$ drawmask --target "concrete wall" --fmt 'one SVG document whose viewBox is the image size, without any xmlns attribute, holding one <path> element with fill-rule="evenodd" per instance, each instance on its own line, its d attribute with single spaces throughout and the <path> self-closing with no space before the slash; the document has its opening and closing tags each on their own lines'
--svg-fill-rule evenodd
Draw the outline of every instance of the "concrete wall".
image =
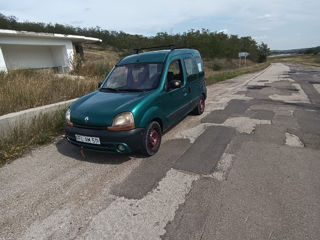
<svg viewBox="0 0 320 240">
<path fill-rule="evenodd" d="M 0 71 L 8 72 L 7 71 L 7 69 L 5 61 L 3 56 L 2 49 L 0 46 Z"/>
<path fill-rule="evenodd" d="M 61 67 L 61 69 L 66 69 L 71 70 L 72 66 L 73 56 L 73 46 L 71 40 L 43 38 L 22 37 L 0 36 L 0 46 L 2 50 L 0 53 L 0 70 L 4 71 L 13 69 L 26 68 L 40 68 Z"/>
<path fill-rule="evenodd" d="M 74 102 L 76 99 L 66 101 L 57 103 L 30 109 L 25 110 L 0 116 L 0 136 L 3 138 L 10 136 L 11 135 L 15 128 L 23 127 L 27 127 L 34 123 L 33 122 L 34 119 L 42 114 L 52 114 L 58 111 L 66 108 L 70 106 L 72 102 Z"/>
<path fill-rule="evenodd" d="M 49 46 L 37 46 L 15 45 L 2 45 L 2 49 L 7 68 L 9 70 L 25 68 L 43 68 L 56 67 L 55 61 L 52 56 L 51 50 Z"/>
</svg>

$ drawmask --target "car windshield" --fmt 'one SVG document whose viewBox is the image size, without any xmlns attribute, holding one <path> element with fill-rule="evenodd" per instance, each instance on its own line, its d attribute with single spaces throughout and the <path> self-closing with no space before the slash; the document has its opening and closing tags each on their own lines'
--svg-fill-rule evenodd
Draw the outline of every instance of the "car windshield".
<svg viewBox="0 0 320 240">
<path fill-rule="evenodd" d="M 138 63 L 136 64 L 131 64 L 120 66 L 116 66 L 101 89 L 101 90 L 124 91 L 144 91 L 154 89 L 158 87 L 162 71 L 163 65 L 162 63 Z"/>
</svg>

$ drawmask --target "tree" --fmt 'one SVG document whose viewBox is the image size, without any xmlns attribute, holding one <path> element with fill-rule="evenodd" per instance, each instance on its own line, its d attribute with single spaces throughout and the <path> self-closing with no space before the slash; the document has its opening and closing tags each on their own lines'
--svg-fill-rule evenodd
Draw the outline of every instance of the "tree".
<svg viewBox="0 0 320 240">
<path fill-rule="evenodd" d="M 192 47 L 198 49 L 203 57 L 208 59 L 219 58 L 226 58 L 228 59 L 237 58 L 239 52 L 248 52 L 250 60 L 262 62 L 266 60 L 268 54 L 269 56 L 270 50 L 265 43 L 258 45 L 256 41 L 249 36 L 240 38 L 236 35 L 230 35 L 220 32 L 211 32 L 207 29 L 196 30 L 192 29 L 183 33 L 170 34 L 166 32 L 160 32 L 153 36 L 148 37 L 136 34 L 130 34 L 120 31 L 110 31 L 102 29 L 98 26 L 89 28 L 74 27 L 69 25 L 56 24 L 50 23 L 48 24 L 36 22 L 19 22 L 15 16 L 6 16 L 0 13 L 0 29 L 9 29 L 21 31 L 21 30 L 39 32 L 55 33 L 81 35 L 103 39 L 101 45 L 106 47 L 111 46 L 115 49 L 119 50 L 127 55 L 133 53 L 133 49 L 138 48 L 169 45 L 173 44 L 177 47 Z"/>
<path fill-rule="evenodd" d="M 267 60 L 267 56 L 270 55 L 271 51 L 270 52 L 270 48 L 268 48 L 267 44 L 266 44 L 262 42 L 258 47 L 259 54 L 258 57 L 258 62 L 265 62 Z"/>
</svg>

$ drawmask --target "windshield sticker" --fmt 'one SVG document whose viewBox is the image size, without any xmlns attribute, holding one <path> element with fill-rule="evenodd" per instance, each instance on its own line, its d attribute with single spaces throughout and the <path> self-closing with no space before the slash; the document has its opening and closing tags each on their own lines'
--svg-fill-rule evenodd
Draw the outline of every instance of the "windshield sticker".
<svg viewBox="0 0 320 240">
<path fill-rule="evenodd" d="M 201 63 L 196 64 L 198 65 L 198 71 L 201 72 L 202 72 L 202 67 Z"/>
</svg>

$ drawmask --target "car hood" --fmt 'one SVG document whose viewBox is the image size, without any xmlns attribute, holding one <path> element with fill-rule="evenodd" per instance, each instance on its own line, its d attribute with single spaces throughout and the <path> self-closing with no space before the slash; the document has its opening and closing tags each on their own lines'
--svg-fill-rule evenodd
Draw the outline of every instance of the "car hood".
<svg viewBox="0 0 320 240">
<path fill-rule="evenodd" d="M 71 114 L 71 121 L 76 124 L 92 126 L 108 126 L 112 125 L 113 118 L 118 114 L 122 112 L 130 111 L 147 95 L 149 95 L 149 92 L 119 92 L 115 93 L 111 92 L 102 92 L 98 90 L 82 97 L 76 101 L 70 106 Z M 88 117 L 88 121 L 84 121 L 86 117 Z"/>
</svg>

